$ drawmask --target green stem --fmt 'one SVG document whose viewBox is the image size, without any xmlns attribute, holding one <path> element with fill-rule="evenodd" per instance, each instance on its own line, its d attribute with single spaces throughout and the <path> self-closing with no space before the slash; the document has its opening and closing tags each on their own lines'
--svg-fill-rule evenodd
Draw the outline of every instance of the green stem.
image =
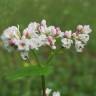
<svg viewBox="0 0 96 96">
<path fill-rule="evenodd" d="M 46 91 L 45 93 L 46 89 L 45 80 L 45 76 L 43 75 L 41 75 L 42 87 L 43 93 L 42 91 L 42 96 L 46 96 Z M 33 49 L 33 53 L 37 62 L 40 67 L 42 67 L 39 60 L 37 55 Z"/>
<path fill-rule="evenodd" d="M 37 55 L 35 51 L 33 49 L 32 53 L 33 51 L 33 55 L 34 55 L 38 65 L 41 67 L 41 65 Z"/>
<path fill-rule="evenodd" d="M 59 49 L 54 51 L 49 57 L 46 64 L 50 64 L 55 56 L 56 55 L 57 55 L 62 48 L 63 47 L 59 48 Z"/>
<path fill-rule="evenodd" d="M 51 63 L 49 62 L 52 61 L 53 57 L 55 56 L 55 52 L 53 52 L 49 57 L 46 64 L 47 64 Z"/>
<path fill-rule="evenodd" d="M 46 92 L 44 91 L 46 91 L 46 87 L 45 76 L 43 75 L 41 75 L 42 87 L 43 93 L 42 91 L 42 96 L 46 96 Z M 54 56 L 59 52 L 61 48 L 59 50 L 55 50 L 55 52 L 51 55 L 50 56 L 48 59 L 47 63 L 45 64 L 48 64 L 52 61 Z M 35 51 L 33 49 L 32 53 L 33 51 L 33 55 L 34 55 L 38 65 L 41 67 L 42 67 L 39 60 L 37 55 Z M 28 62 L 31 63 L 29 59 L 28 57 Z"/>
<path fill-rule="evenodd" d="M 31 62 L 29 58 L 27 56 L 27 60 L 31 66 Z"/>
<path fill-rule="evenodd" d="M 46 91 L 45 93 L 46 89 L 46 85 L 44 84 L 46 84 L 45 80 L 45 76 L 43 75 L 41 76 L 42 84 L 43 96 L 46 96 Z"/>
</svg>

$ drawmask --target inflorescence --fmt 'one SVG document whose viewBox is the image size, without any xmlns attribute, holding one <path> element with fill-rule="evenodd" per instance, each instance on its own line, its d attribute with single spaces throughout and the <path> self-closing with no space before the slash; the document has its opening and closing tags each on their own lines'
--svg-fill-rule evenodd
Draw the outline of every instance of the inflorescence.
<svg viewBox="0 0 96 96">
<path fill-rule="evenodd" d="M 51 26 L 47 26 L 46 21 L 47 20 L 42 20 L 41 23 L 33 22 L 30 23 L 27 28 L 24 29 L 22 33 L 21 31 L 20 33 L 19 26 L 15 27 L 17 26 L 12 26 L 4 30 L 3 35 L 2 33 L 1 38 L 4 44 L 5 48 L 8 48 L 6 49 L 10 50 L 14 48 L 21 52 L 21 57 L 25 60 L 26 60 L 25 56 L 28 56 L 28 52 L 32 49 L 34 49 L 38 50 L 40 47 L 45 46 L 49 46 L 51 48 L 55 50 L 56 48 L 56 42 L 58 38 L 61 40 L 61 46 L 67 49 L 69 49 L 73 43 L 73 45 L 74 45 L 77 52 L 82 52 L 84 47 L 87 43 L 89 39 L 89 33 L 93 32 L 92 31 L 89 25 L 79 25 L 77 26 L 75 31 L 73 33 L 71 30 L 63 32 L 61 31 L 59 27 Z"/>
</svg>

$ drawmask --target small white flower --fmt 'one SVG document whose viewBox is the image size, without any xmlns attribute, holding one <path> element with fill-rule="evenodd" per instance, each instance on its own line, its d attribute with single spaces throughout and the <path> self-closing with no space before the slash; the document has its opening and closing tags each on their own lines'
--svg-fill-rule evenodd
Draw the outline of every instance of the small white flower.
<svg viewBox="0 0 96 96">
<path fill-rule="evenodd" d="M 33 32 L 32 33 L 36 31 L 39 24 L 35 22 L 31 22 L 28 26 L 29 32 Z"/>
<path fill-rule="evenodd" d="M 76 31 L 82 31 L 83 29 L 83 25 L 78 25 L 76 29 L 78 30 Z"/>
<path fill-rule="evenodd" d="M 38 37 L 40 46 L 42 46 L 46 45 L 47 40 L 47 36 L 44 34 L 42 34 Z"/>
<path fill-rule="evenodd" d="M 23 60 L 27 60 L 28 56 L 28 52 L 27 51 L 24 51 L 20 52 L 21 57 Z"/>
<path fill-rule="evenodd" d="M 54 46 L 53 44 L 52 49 L 55 50 L 56 48 L 55 44 Z"/>
<path fill-rule="evenodd" d="M 83 30 L 83 31 L 84 34 L 88 34 L 92 32 L 92 30 L 89 25 L 84 25 Z"/>
<path fill-rule="evenodd" d="M 50 92 L 51 94 L 52 89 L 46 88 L 46 91 L 45 92 L 47 96 L 49 96 Z"/>
<path fill-rule="evenodd" d="M 77 32 L 80 32 L 84 34 L 88 34 L 92 32 L 92 30 L 89 25 L 84 25 L 84 26 L 82 25 L 78 25 L 77 28 Z"/>
<path fill-rule="evenodd" d="M 31 38 L 29 42 L 31 43 L 29 43 L 30 45 L 30 49 L 36 49 L 37 50 L 40 46 L 40 40 L 37 38 Z"/>
<path fill-rule="evenodd" d="M 82 52 L 84 47 L 84 45 L 81 41 L 75 40 L 75 47 L 77 52 Z"/>
<path fill-rule="evenodd" d="M 36 34 L 37 31 L 38 23 L 34 22 L 32 23 L 30 23 L 27 28 L 24 29 L 22 38 L 26 38 L 30 39 L 30 38 L 38 36 L 37 32 Z"/>
<path fill-rule="evenodd" d="M 44 26 L 45 29 L 47 27 L 46 22 L 47 21 L 43 19 L 41 22 L 41 25 Z"/>
<path fill-rule="evenodd" d="M 62 45 L 62 46 L 68 49 L 72 46 L 70 45 L 74 42 L 70 39 L 64 38 L 61 39 Z"/>
<path fill-rule="evenodd" d="M 87 34 L 79 34 L 78 38 L 86 44 L 87 43 L 89 39 L 89 35 Z"/>
<path fill-rule="evenodd" d="M 48 26 L 46 30 L 46 34 L 53 36 L 57 35 L 56 34 L 56 31 L 55 26 Z"/>
<path fill-rule="evenodd" d="M 8 39 L 15 38 L 19 39 L 20 37 L 19 29 L 15 26 L 11 26 L 13 27 L 10 27 L 4 30 L 4 32 L 2 36 L 3 36 L 2 39 Z"/>
<path fill-rule="evenodd" d="M 64 32 L 61 32 L 59 35 L 59 37 L 63 38 L 64 36 Z"/>
<path fill-rule="evenodd" d="M 76 32 L 72 34 L 73 38 L 74 39 L 78 39 L 78 35 L 76 33 Z"/>
<path fill-rule="evenodd" d="M 53 92 L 52 96 L 60 96 L 60 92 L 58 90 L 57 92 Z"/>
</svg>

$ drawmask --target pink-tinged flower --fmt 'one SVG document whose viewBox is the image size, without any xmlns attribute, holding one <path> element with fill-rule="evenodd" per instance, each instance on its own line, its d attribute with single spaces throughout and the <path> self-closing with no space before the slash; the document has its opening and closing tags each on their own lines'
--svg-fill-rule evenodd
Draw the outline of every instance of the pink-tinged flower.
<svg viewBox="0 0 96 96">
<path fill-rule="evenodd" d="M 16 44 L 19 51 L 29 51 L 29 40 L 27 39 L 23 39 L 25 40 L 18 40 Z"/>
<path fill-rule="evenodd" d="M 55 43 L 56 41 L 52 36 L 48 36 L 48 40 L 47 44 L 50 46 L 51 46 L 52 49 L 56 49 Z"/>
<path fill-rule="evenodd" d="M 23 38 L 27 39 L 26 38 L 30 39 L 30 38 L 38 36 L 37 35 L 36 31 L 37 32 L 38 23 L 34 22 L 32 23 L 30 23 L 26 29 L 24 29 L 22 38 Z"/>
<path fill-rule="evenodd" d="M 61 29 L 58 27 L 56 27 L 56 32 L 57 36 L 61 34 Z"/>
<path fill-rule="evenodd" d="M 9 39 L 8 42 L 10 46 L 15 46 L 18 40 L 19 39 L 13 38 L 11 39 Z"/>
<path fill-rule="evenodd" d="M 59 27 L 57 27 L 51 26 L 51 30 L 50 31 L 52 32 L 52 36 L 59 37 L 60 37 L 61 31 Z"/>
<path fill-rule="evenodd" d="M 8 48 L 12 49 L 9 47 L 15 47 L 15 42 L 16 44 L 17 40 L 19 40 L 21 36 L 20 37 L 19 26 L 18 27 L 14 26 L 13 26 L 11 27 L 10 27 L 4 30 L 3 35 L 2 33 L 1 38 L 4 44 L 4 47 L 9 50 Z"/>
<path fill-rule="evenodd" d="M 48 26 L 45 31 L 45 33 L 46 35 L 55 37 L 56 38 L 61 36 L 59 36 L 61 33 L 61 31 L 59 27 L 52 26 Z"/>
<path fill-rule="evenodd" d="M 70 29 L 69 31 L 65 31 L 64 36 L 64 37 L 69 38 L 71 38 L 72 34 L 72 31 Z"/>
<path fill-rule="evenodd" d="M 57 31 L 55 27 L 53 27 L 55 26 L 51 27 L 52 36 L 56 36 L 57 35 Z"/>
<path fill-rule="evenodd" d="M 46 28 L 44 26 L 40 25 L 39 26 L 38 28 L 41 33 L 46 33 Z"/>
<path fill-rule="evenodd" d="M 41 31 L 41 35 L 43 33 L 46 33 L 47 28 L 46 21 L 47 20 L 42 20 L 40 24 L 38 25 L 37 29 L 40 34 Z"/>
</svg>

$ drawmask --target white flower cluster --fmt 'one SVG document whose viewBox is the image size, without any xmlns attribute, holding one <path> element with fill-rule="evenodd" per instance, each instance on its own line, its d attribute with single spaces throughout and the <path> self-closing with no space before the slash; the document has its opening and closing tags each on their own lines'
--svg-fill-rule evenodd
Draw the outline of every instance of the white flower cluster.
<svg viewBox="0 0 96 96">
<path fill-rule="evenodd" d="M 46 92 L 45 90 L 46 96 L 49 96 L 52 91 L 52 89 L 46 88 Z M 52 96 L 60 96 L 60 92 L 58 91 L 54 91 L 52 94 Z"/>
<path fill-rule="evenodd" d="M 20 32 L 19 27 L 13 26 L 6 29 L 4 31 L 1 37 L 2 41 L 3 41 L 4 45 L 7 49 L 14 48 L 18 49 L 21 53 L 21 55 L 24 60 L 26 60 L 27 55 L 28 57 L 28 52 L 30 49 L 34 49 L 38 50 L 40 46 L 46 46 L 46 45 L 51 47 L 52 49 L 56 49 L 56 42 L 57 38 L 61 38 L 61 40 L 62 46 L 68 49 L 70 48 L 72 44 L 75 44 L 75 49 L 76 47 L 77 52 L 81 52 L 84 47 L 89 39 L 89 33 L 93 30 L 91 30 L 89 25 L 82 26 L 82 25 L 77 26 L 76 32 L 72 33 L 71 29 L 70 31 L 68 31 L 62 32 L 59 27 L 51 26 L 47 26 L 46 21 L 47 20 L 42 20 L 41 23 L 33 22 L 28 25 L 29 26 L 22 31 L 24 32 Z M 76 41 L 75 42 L 75 43 L 72 42 Z"/>
<path fill-rule="evenodd" d="M 82 51 L 84 47 L 87 43 L 89 39 L 89 33 L 91 33 L 93 31 L 91 30 L 89 25 L 83 25 L 85 26 L 79 25 L 78 25 L 76 29 L 76 32 L 72 34 L 73 36 L 74 41 L 75 39 L 75 47 L 77 52 L 82 52 Z"/>
</svg>

